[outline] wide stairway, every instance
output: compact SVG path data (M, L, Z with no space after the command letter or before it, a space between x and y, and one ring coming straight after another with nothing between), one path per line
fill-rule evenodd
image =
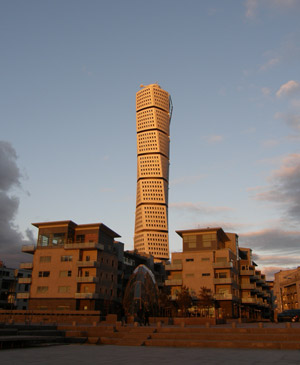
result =
M62 344L73 343L82 343L86 342L86 338L79 338L75 336L71 337L66 337L64 331L58 330L56 325L48 324L50 325L38 325L34 324L30 325L26 324L0 324L0 349L4 349L24 347L46 346Z
M124 346L151 346L174 347L231 348L250 348L273 349L300 349L300 328L249 328L187 327L177 327L173 326L167 327L154 326L146 327L137 327L131 326L125 327L109 325L111 326L72 326L61 326L58 328L66 332L66 337L73 337L86 338L86 342L92 344L106 344Z

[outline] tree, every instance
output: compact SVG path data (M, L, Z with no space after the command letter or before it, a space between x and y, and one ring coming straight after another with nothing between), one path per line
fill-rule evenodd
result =
M207 317L209 313L209 309L215 305L215 301L212 294L211 290L205 287L201 287L200 290L198 298L198 307L202 309L205 309L206 315Z
M189 290L187 287L183 286L180 293L179 293L176 301L179 309L180 309L182 314L185 316L186 316L188 310L192 305L192 298L190 294Z

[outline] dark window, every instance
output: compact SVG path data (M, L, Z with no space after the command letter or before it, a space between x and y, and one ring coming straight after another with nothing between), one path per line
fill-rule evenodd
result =
M72 261L72 256L70 255L66 256L61 256L61 261L64 262L68 261Z
M48 271L39 271L39 272L38 276L41 277L49 277L50 276L50 272Z
M202 276L210 276L210 273L202 273Z
M195 260L192 258L188 258L187 257L186 262L193 262Z

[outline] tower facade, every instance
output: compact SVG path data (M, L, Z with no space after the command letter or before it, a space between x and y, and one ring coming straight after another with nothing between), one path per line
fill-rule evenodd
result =
M160 88L159 84L152 84L145 86L141 85L142 89L136 93L136 118L137 140L137 186L136 205L135 224L134 247L138 252L144 252L153 255L156 260L165 260L169 258L168 221L168 192L169 170L169 132L172 109L172 104L170 96L168 92Z

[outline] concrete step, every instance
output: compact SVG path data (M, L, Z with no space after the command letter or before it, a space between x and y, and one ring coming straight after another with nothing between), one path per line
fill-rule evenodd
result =
M182 339L197 340L220 340L218 341L225 340L235 341L241 339L249 341L258 340L263 341L261 340L270 341L300 341L300 334L295 334L291 333L287 334L278 334L274 333L270 334L249 334L247 333L242 335L237 333L202 333L203 332L197 333L198 332L190 333L185 333L176 332L172 333L153 333L150 338L157 339L171 339L178 340Z
M240 348L273 349L289 349L300 350L300 343L297 341L286 342L276 341L241 341L209 340L192 340L188 339L184 340L163 339L150 339L145 341L144 345L147 346L173 347L190 347L213 348Z
M40 336L64 336L66 332L53 329L52 330L46 329L47 330L42 329L44 330L18 330L18 334L20 335L27 336L33 335Z

